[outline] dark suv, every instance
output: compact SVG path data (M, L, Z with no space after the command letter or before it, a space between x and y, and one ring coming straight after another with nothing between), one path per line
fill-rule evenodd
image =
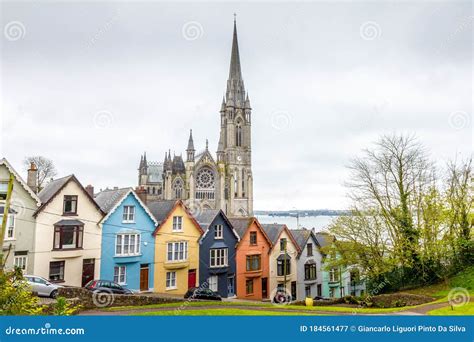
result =
M132 294L132 291L124 287L119 284L112 281L104 280L90 280L84 287L89 290L95 292L102 293L125 294Z

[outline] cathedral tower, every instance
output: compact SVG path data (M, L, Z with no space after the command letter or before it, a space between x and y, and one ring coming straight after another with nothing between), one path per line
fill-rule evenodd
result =
M225 200L225 207L221 206L228 216L253 216L253 179L251 167L251 109L249 97L245 90L241 69L236 23L234 18L234 26L230 65L226 91L221 107L220 114L221 124L219 144L217 154L220 175L225 176L223 196Z

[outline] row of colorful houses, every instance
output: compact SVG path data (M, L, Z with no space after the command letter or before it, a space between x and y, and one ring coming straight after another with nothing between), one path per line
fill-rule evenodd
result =
M7 268L19 267L27 274L37 275L68 286L83 286L92 279L110 280L136 291L184 295L190 287L204 286L217 292L223 297L236 297L244 299L262 300L274 298L277 292L286 292L296 299L308 297L338 297L349 294L361 295L364 289L351 269L325 269L324 264L326 256L320 249L335 241L330 235L307 229L290 230L283 224L261 224L256 217L229 218L220 210L197 210L193 213L183 201L146 201L146 192L141 189L125 188L108 189L95 193L91 185L84 187L74 175L52 180L38 193L36 167L31 164L26 183L5 158L0 163L0 215L4 210L9 175L14 175L14 184L3 247Z

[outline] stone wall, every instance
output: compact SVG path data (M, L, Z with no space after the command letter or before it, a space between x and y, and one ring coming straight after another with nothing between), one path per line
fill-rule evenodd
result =
M64 297L68 299L74 299L74 301L82 306L82 309L93 309L116 306L136 306L167 303L181 302L185 299L175 298L161 297L154 295L133 294L131 295L111 294L105 293L94 293L84 288L72 287L65 287L58 290L58 296Z

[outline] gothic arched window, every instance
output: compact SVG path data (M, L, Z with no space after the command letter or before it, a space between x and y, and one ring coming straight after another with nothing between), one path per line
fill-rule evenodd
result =
M238 122L236 126L236 146L242 146L242 127L240 122Z
M173 186L174 198L179 199L183 198L183 181L180 179L182 178L176 178L173 184Z

